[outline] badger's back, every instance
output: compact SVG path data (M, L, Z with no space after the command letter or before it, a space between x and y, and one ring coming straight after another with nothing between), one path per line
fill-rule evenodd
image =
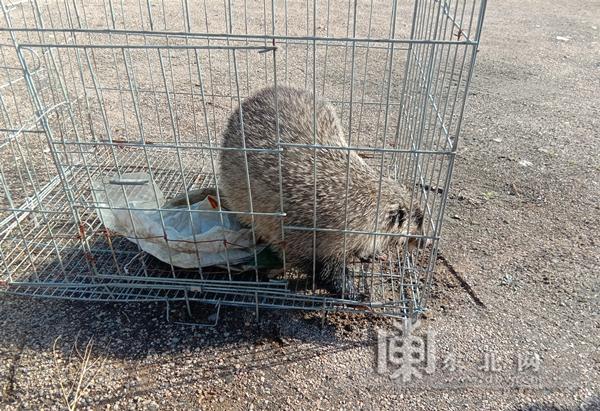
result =
M242 103L243 124L238 109L231 115L224 137L223 145L227 148L268 149L272 152L246 151L248 175L246 173L246 161L243 150L224 150L221 155L221 172L219 186L226 199L227 206L234 211L251 211L250 196L252 200L252 212L281 212L281 203L286 214L285 225L309 228L314 227L338 230L344 229L372 231L374 227L379 177L355 152L339 148L347 147L340 122L331 106L317 100L315 104L311 95L291 88L278 87L276 97L274 88L264 89ZM285 230L286 256L293 261L305 258L312 260L313 233L309 231ZM318 232L317 237L317 256L324 259L339 258L343 250L340 233ZM254 216L254 225L258 236L275 245L281 240L281 220L273 217ZM351 253L367 246L367 237L347 235L346 250ZM384 183L380 200L384 202L398 194ZM285 144L311 145L315 143L329 148L315 148L290 146ZM278 146L277 125L282 146L281 159L276 151ZM242 221L250 225L253 219L248 215L239 215ZM317 202L316 212L314 205L315 195ZM250 183L250 193L248 190L248 176ZM345 188L348 181L348 196ZM380 215L386 211L380 208ZM313 133L313 123L317 127Z

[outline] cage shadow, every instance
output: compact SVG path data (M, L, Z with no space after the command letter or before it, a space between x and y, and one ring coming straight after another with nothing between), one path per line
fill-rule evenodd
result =
M294 311L279 312L270 310L261 311L258 321L252 312L241 308L227 307L221 322L215 328L198 328L167 322L164 317L164 309L159 303L90 303L78 301L54 301L8 297L9 303L5 301L2 309L8 317L11 310L21 310L24 305L28 305L26 311L34 315L12 314L20 319L11 324L21 332L4 332L0 337L0 344L5 347L23 343L30 349L51 353L52 344L60 336L62 349L68 349L78 342L82 343L94 339L94 355L116 360L143 361L142 368L150 368L166 361L184 362L191 359L208 358L203 364L205 375L193 378L199 382L216 376L298 362L317 356L371 344L370 332L348 334L348 324L355 322L346 315L331 314L333 321L326 319L323 325L317 314Z
M167 322L164 317L164 307L157 303L93 303L74 301L26 299L9 296L0 301L1 323L4 332L0 334L0 346L7 347L20 344L26 349L41 352L44 358L51 358L53 343L60 337L60 350L65 352L78 342L83 345L90 339L94 340L93 358L107 358L104 373L110 372L116 386L129 386L125 397L138 397L154 390L158 382L152 375L164 365L172 365L178 370L174 385L199 386L215 378L229 378L235 374L260 370L267 372L280 365L290 366L321 356L374 344L371 332L361 328L366 321L363 317L340 314L330 315L322 326L320 316L315 313L263 310L257 320L251 311L239 308L225 308L223 319L215 328L195 328ZM102 398L93 405L102 405L122 400L123 393L106 392L94 398ZM353 331L348 332L348 324L361 324L352 326ZM124 374L120 368L124 366L128 371ZM114 365L116 373L110 370ZM133 382L133 376L140 377Z
M62 336L65 340L86 339L99 335L106 354L112 357L141 358L149 352L169 351L173 341L187 341L189 348L200 346L222 347L224 343L249 342L271 339L276 342L284 338L293 338L307 341L328 343L334 341L342 326L333 326L329 319L337 315L321 311L289 309L281 310L262 307L237 307L225 304L219 305L209 300L203 301L199 298L182 298L184 286L169 289L171 280L192 281L198 280L198 270L175 269L176 279L170 266L145 253L142 261L129 266L131 276L118 275L112 255L86 251L78 248L60 250L61 260L51 258L44 264L36 265L33 272L25 264L21 273L15 273L8 285L8 293L17 295L0 299L8 307L24 305L28 308L18 316L25 330L37 338L49 335ZM122 239L111 244L136 259L137 249L133 243ZM227 274L221 269L207 269L203 278L228 280ZM240 274L235 280L248 281L255 279L255 272ZM268 272L260 272L259 280L269 285ZM2 333L0 341L10 344L11 333ZM107 342L125 340L130 342L123 347ZM99 241L94 244L95 250L104 249L105 244ZM291 283L305 281L300 277L290 279ZM145 277L149 283L139 284ZM48 335L39 330L51 331Z

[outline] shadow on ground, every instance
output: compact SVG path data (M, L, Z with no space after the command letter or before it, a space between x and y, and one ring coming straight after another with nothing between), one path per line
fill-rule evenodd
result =
M516 407L516 411L596 411L600 410L600 396L594 396L589 398L583 402L579 406L569 407L560 407L548 404L540 403L533 404L517 408Z
M319 313L261 310L258 319L252 310L223 307L217 327L197 327L165 321L165 303L92 303L4 296L0 301L0 310L7 315L0 319L0 347L13 347L2 402L11 400L18 380L15 376L23 366L21 359L24 352L34 351L46 358L56 356L53 347L56 341L57 351L62 358L67 358L76 345L81 352L88 341L93 340L93 358L105 359L111 364L110 368L122 370L112 372L113 382L123 387L133 383L131 397L140 397L152 391L157 383L152 370L160 369L170 362L178 381L198 383L231 378L237 373L258 370L269 372L278 365L292 365L313 358L364 346L374 346L373 335L377 325L385 326L390 321L355 315L338 314L328 315L323 322ZM192 303L193 317L206 319L214 313L214 308ZM171 305L171 319L185 319L187 313L185 303ZM100 402L107 404L117 401L117 397L112 396ZM29 302L23 314L24 300ZM14 310L20 310L19 314L9 315Z
M93 337L97 346L104 354L120 358L140 358L149 353L169 352L175 348L220 347L243 342L260 344L266 342L284 345L288 339L326 344L338 344L344 336L359 333L357 324L361 322L361 327L370 321L373 325L388 322L381 319L367 319L363 316L346 314L328 314L323 322L321 313L307 313L292 311L260 310L258 320L253 310L223 307L216 327L207 327L179 324L175 321L197 322L201 324L214 321L215 308L211 305L191 303L193 318L188 317L185 303L171 303L170 314L171 321L167 321L166 307L165 303L109 303L53 300L14 296L4 296L0 302L5 312L10 312L12 306L22 308L24 299L30 302L26 308L32 315L15 317L6 316L0 320L3 330L9 331L0 334L0 344L12 344L24 338L36 342L31 348L42 348L59 336L66 342L72 340L86 341Z

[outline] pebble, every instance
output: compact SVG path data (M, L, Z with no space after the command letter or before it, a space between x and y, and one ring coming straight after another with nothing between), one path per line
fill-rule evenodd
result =
M153 401L148 402L150 403L145 404L146 409L147 409L151 411L155 411L159 409L159 405L155 402Z
M533 163L527 160L521 160L519 161L519 165L520 165L524 167L529 167L533 166Z
M556 36L556 40L564 42L568 42L570 39L569 37L561 36Z

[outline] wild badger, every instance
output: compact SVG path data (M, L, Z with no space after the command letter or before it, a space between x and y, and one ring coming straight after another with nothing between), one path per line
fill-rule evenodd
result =
M219 184L225 206L234 211L250 211L250 195L254 212L280 212L282 197L285 226L313 228L315 215L314 207L315 189L313 167L316 161L316 227L320 229L347 230L363 232L374 231L377 216L379 232L414 234L422 234L423 214L414 202L409 216L411 193L395 181L384 177L381 187L380 206L377 207L380 176L378 171L372 168L354 151L322 147L316 149L316 160L312 147L283 146L281 153L281 193L280 186L278 153L246 150L250 187L249 193L244 150L225 150L221 151ZM276 121L278 117L281 143L313 145L313 96L299 90L282 86L264 89L242 102L243 126L240 120L239 108L230 116L223 142L225 148L277 149ZM402 245L407 237L347 233L344 253L344 233L326 230L317 232L315 253L318 270L317 278L334 292L354 296L354 286L344 271L344 264L356 257L366 258L392 247ZM313 266L313 231L286 229L284 243L281 236L281 221L279 217L254 215L254 225L257 236L281 252L284 247L286 263L311 273ZM316 145L347 147L341 124L332 106L324 102L316 101ZM251 215L239 215L241 222L252 225ZM348 198L345 206L348 154L349 159ZM410 238L408 246L414 247L419 239Z

